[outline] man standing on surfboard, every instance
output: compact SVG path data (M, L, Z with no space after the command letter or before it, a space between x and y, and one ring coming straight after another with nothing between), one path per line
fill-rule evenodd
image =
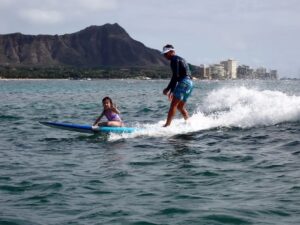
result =
M177 108L180 111L184 119L186 120L190 117L185 107L186 102L191 94L193 88L193 84L190 70L188 65L186 61L181 57L175 54L175 50L173 46L168 44L163 47L162 53L166 59L170 60L170 64L172 72L172 77L167 87L163 90L163 94L168 96L171 101L170 108L168 114L167 120L164 127L170 126L172 120L176 113Z

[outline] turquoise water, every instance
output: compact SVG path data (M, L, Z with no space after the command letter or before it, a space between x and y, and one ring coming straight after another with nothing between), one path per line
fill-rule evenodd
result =
M110 80L80 81L56 80L14 80L8 81L0 80L0 225L23 225L48 224L54 225L75 224L193 224L218 225L229 224L294 225L300 223L300 81L195 81L194 93L188 103L188 109L192 117L186 124L178 114L170 128L162 128L170 104L162 92L168 81ZM39 120L91 124L101 111L101 98L107 95L111 96L118 106L126 125L145 128L141 131L133 134L95 136L54 129L38 124Z

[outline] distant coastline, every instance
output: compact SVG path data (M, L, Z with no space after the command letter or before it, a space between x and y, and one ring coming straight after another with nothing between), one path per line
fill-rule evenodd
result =
M151 68L139 67L131 67L127 68L113 67L89 68L62 67L0 67L0 78L3 79L68 79L72 80L89 79L116 79L139 78L160 79L169 78L170 74L168 68L164 67L155 67Z
M300 80L300 78L292 78L282 77L284 78L281 78L279 79L284 81L287 80Z
M0 79L17 79L15 80L24 79L55 79L76 80L99 79L138 79L142 80L159 79L169 79L171 74L170 68L166 67L127 67L129 68L121 67L110 67L88 68L62 67L64 66L56 67L16 67L0 66ZM227 79L206 79L202 77L198 67L191 66L192 75L195 79L204 80L229 80Z

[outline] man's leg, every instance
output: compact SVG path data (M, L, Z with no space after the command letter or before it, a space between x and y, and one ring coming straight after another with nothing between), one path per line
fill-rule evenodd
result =
M189 115L185 107L185 102L184 101L180 101L177 107L178 109L181 113L184 119L187 120L189 117Z
M178 105L180 102L180 100L176 99L178 98L173 97L170 107L168 114L167 120L165 125L163 126L166 127L170 125L172 120L176 113L176 108L177 110Z

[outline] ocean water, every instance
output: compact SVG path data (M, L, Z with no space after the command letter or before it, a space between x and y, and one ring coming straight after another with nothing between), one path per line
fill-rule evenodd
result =
M132 224L136 225L161 224L196 224L215 225L232 224L291 225L300 224L300 81L195 81L195 88L187 106L191 116L186 124L178 113L170 128L162 128L170 104L162 91L169 81L159 80L103 80L81 81L57 80L0 80L0 225L39 225ZM102 110L101 98L110 95L117 105L127 126L134 126L145 128L133 134L91 135L55 129L40 125L38 121L55 121L85 124L91 124Z

